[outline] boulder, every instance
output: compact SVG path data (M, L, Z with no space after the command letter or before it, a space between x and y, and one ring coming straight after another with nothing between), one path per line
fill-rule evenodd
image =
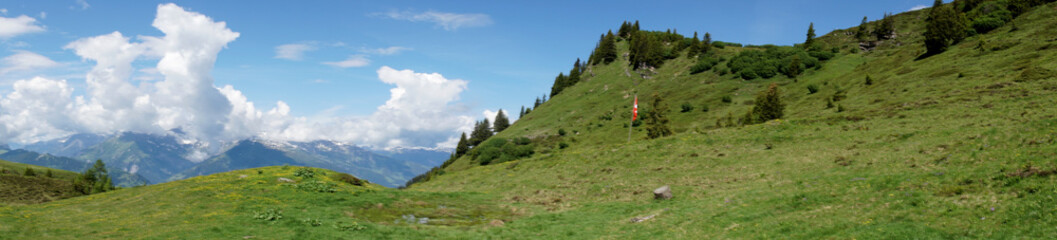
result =
M667 185L661 187L656 189L653 191L655 200L656 199L663 200L671 199L673 196L671 192L670 187Z
M291 183L295 183L295 181L287 178L280 177L279 179L278 177L278 181L280 182Z

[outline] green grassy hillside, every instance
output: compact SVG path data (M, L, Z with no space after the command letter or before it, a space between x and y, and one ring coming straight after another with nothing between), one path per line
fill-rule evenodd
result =
M533 156L484 166L468 155L454 161L429 179L402 191L374 185L360 186L332 178L337 172L315 169L312 179L299 167L268 167L227 172L29 206L0 206L0 239L123 239L127 238L232 239L672 239L756 238L765 239L1053 238L1057 233L1057 120L1057 75L1057 2L1032 10L990 33L970 37L941 54L922 58L923 11L894 15L897 38L876 43L876 48L864 52L846 30L838 30L817 40L839 52L835 57L795 78L783 77L748 80L721 71L737 53L765 47L728 47L716 50L720 70L689 74L695 61L684 56L668 60L654 72L631 70L624 56L610 64L592 65L581 82L566 89L492 139L532 138ZM728 125L726 117L739 118L752 108L755 95L774 82L786 106L784 118L751 125ZM671 121L674 136L646 139L645 125L634 128L628 140L632 98L638 95L642 112L663 111ZM670 185L675 198L653 201L653 188ZM652 94L663 96L669 109L652 109ZM621 56L629 50L626 40L616 44ZM682 113L683 103L695 108ZM278 182L281 176L297 183Z
M1057 5L1051 4L1039 7L990 33L971 37L941 54L921 59L924 10L895 16L897 38L881 42L873 51L862 52L848 30L839 30L818 39L842 52L819 69L810 69L796 79L781 77L748 81L710 71L690 76L691 60L684 57L668 61L647 79L627 67L626 59L591 67L587 79L557 95L496 137L528 137L546 140L532 157L483 167L469 157L460 158L431 180L410 188L425 191L470 191L496 194L509 202L537 205L562 215L555 221L584 222L575 236L711 238L818 238L822 237L873 238L900 236L951 238L1053 237L1057 234L1053 204L1057 203L1055 144L1057 137L1057 89L1057 27ZM753 97L771 83L778 83L786 109L784 118L757 125L716 127L716 122L732 115L735 121L751 109ZM664 97L674 136L647 141L643 126L635 129L628 143L632 97L638 94L642 111L657 111L649 106L653 92ZM676 196L673 201L653 202L650 190L671 184ZM646 223L631 224L629 218L662 212ZM728 58L748 48L728 47L717 54ZM846 96L829 109L825 104L836 95ZM696 109L682 114L680 106L686 102ZM811 95L807 89L813 84L821 90ZM626 52L626 42L618 43L619 52ZM570 132L565 137L557 136L560 129ZM555 142L564 142L570 147L562 149ZM596 218L606 219L598 222L582 221ZM864 84L868 75L874 83Z
M80 196L81 194L73 190L72 181L79 175L73 172L31 165L0 160L0 205L8 204L13 205L33 204ZM31 168L37 176L23 176L27 168ZM45 176L50 170L52 177Z

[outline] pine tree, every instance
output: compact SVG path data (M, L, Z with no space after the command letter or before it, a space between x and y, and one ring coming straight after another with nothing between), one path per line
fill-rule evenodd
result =
M755 100L755 105L752 110L751 114L755 117L756 122L765 122L770 120L779 119L784 116L784 105L781 101L779 92L776 82L769 85L767 90L759 93Z
M698 37L698 33L694 31L694 34L688 47L688 51L687 56L690 58L697 56L701 50L701 44Z
M636 20L631 28L632 32L636 32L640 31L640 27L639 22L640 21Z
M491 128L490 123L487 119L484 120L476 123L474 129L471 133L469 141L469 145L475 147L485 141L493 135Z
M84 171L79 178L75 179L74 184L74 189L85 194L91 194L100 193L115 189L111 181L104 163L100 160L95 161L94 165Z
M802 61L799 56L800 55L793 55L788 68L787 75L787 76L791 78L795 77L801 73L801 67Z
M874 34L878 40L885 40L889 39L893 36L894 30L894 21L890 14L886 13L883 18L878 25L877 29L875 29Z
M810 23L809 28L806 35L807 37L803 47L806 49L810 49L811 47L814 43L814 39L816 36L815 31L813 27L813 23L814 22Z
M710 34L711 33L706 32L703 39L702 40L700 50L702 54L707 54L711 51L712 45L712 38Z
M959 42L966 37L967 26L963 14L956 11L950 6L944 6L941 0L936 0L926 19L925 45L927 49L927 54L932 55L940 53L946 50L948 46Z
M598 53L597 54L599 58L598 62L609 64L617 59L616 38L610 30L602 39L602 41L599 45Z
M645 120L646 124L648 124L647 129L647 136L651 139L668 136L672 134L672 132L669 126L669 120L666 115L668 108L660 95L655 92L652 96L653 100L652 109L646 113Z
M860 41L865 41L867 36L868 31L867 26L868 22L868 19L865 15L864 17L856 32L856 38Z
M570 73L567 79L567 83L565 87L569 87L573 86L579 82L581 78L581 62L579 58L578 57L573 67L570 71Z
M510 126L510 122L508 118L504 113L502 109L500 109L497 114L494 121L494 132L497 133L501 132L506 129Z
M560 73L555 79L550 95L554 96L560 93L568 84L567 77L563 74L565 73Z
M523 106L521 106L521 110L519 112L519 118L517 119L520 119L524 117L525 113L525 107Z
M454 154L454 158L457 158L462 156L467 152L468 152L470 147L469 144L466 133L464 131L461 135L459 142L457 144L456 149Z
M538 108L542 103L540 98L538 97L537 97L534 103L533 108Z
M663 52L663 47L653 34L649 34L645 32L634 32L631 41L629 55L633 69L637 69L644 66L651 67L659 67L663 61L662 50Z
M618 37L627 39L626 38L630 37L631 28L631 24L626 21L624 21L618 31Z

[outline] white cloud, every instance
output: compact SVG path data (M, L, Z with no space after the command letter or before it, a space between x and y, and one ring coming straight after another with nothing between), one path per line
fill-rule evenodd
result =
M89 8L90 7L89 3L85 0L75 0L75 6L71 6L70 8L72 9L79 10L85 10Z
M492 18L485 14L462 14L431 11L416 13L408 11L401 12L393 11L389 11L391 12L378 14L392 19L401 20L405 20L415 22L433 22L437 27L441 27L449 31L453 31L463 27L480 27L492 24Z
M371 49L367 48L361 48L360 52L369 54L382 55L392 55L397 54L401 52L411 50L410 48L397 46L390 46L392 47L382 48L375 48Z
M357 67L362 67L368 65L371 61L365 57L367 56L361 55L353 55L343 61L333 62L322 62L324 64L336 67L344 68Z
M14 54L0 59L0 63L2 63L2 67L0 67L0 75L4 75L8 73L19 71L30 71L58 66L58 63L44 56L32 52L21 50L16 50Z
M915 11L928 8L930 7L926 5L917 5L907 10L910 11Z
M275 140L307 141L324 139L377 147L453 147L460 132L470 132L475 117L464 115L466 108L456 102L469 83L459 79L448 79L438 73L418 73L411 70L397 70L384 65L377 70L379 81L392 85L390 98L369 116L336 116L339 107L331 108L311 117L292 116L290 105L278 100L273 109L260 109L241 92L230 85L215 87L211 73L219 51L240 35L227 28L225 22L218 22L198 13L189 12L173 4L159 5L154 25L164 36L140 36L136 42L118 32L75 40L65 47L95 65L86 75L86 95L73 97L73 88L64 81L39 78L16 81L12 93L0 97L0 142L15 142L26 143L54 138L77 132L111 133L119 130L160 134L179 127L190 138L209 144L253 137ZM136 70L130 64L139 59L159 59L156 67ZM130 82L134 74L152 75L164 78L159 82ZM366 57L362 63L333 63L339 66L366 65Z
M39 14L40 19L46 19L47 17L47 13L43 11Z
M25 142L30 142L55 138L64 136L79 129L68 114L73 108L71 97L73 90L64 80L53 80L37 77L32 79L16 81L13 85L13 92L0 100L0 141L10 141L15 140Z
M37 24L36 19L22 14L21 16L12 18L0 17L0 39L8 39L20 35L45 31L45 28Z
M310 51L316 50L315 46L311 44L297 43L299 44L286 44L275 47L276 53L275 58L282 59L293 60L298 61L303 59L305 52Z

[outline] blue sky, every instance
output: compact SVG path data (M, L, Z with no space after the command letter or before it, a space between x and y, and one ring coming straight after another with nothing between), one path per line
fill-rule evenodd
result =
M368 119L379 112L380 106L392 106L394 84L379 79L382 66L422 74L439 73L446 80L464 80L466 86L451 88L456 97L443 99L445 114L481 119L485 110L507 109L515 111L549 91L555 75L570 68L576 58L586 59L602 32L617 28L623 20L639 20L643 29L658 30L673 28L683 34L710 32L715 40L753 44L790 44L802 42L808 24L813 21L820 35L834 29L856 26L864 15L873 21L887 12L897 13L932 3L926 0L866 1L773 1L527 1L523 2L485 1L181 1L174 4L185 11L207 17L239 35L217 54L207 82L219 88L229 85L239 92L263 114L284 102L289 108L288 116L310 122L320 119ZM69 93L70 109L90 109L76 104L77 96L92 99L85 76L97 65L95 60L85 60L68 44L81 39L118 32L132 43L144 43L143 37L161 37L167 35L152 25L164 1L6 1L0 4L0 16L10 21L31 19L30 27L8 35L0 31L0 97L12 98L16 83L39 77L52 81L64 80ZM0 142L23 142L41 140L70 133L135 130L139 128L120 126L98 127L66 115L65 120L42 126L9 124L0 130ZM363 134L352 137L326 137L364 144L383 145L427 145L441 140L408 142L416 130L437 140L464 129L465 117L442 129L408 125L388 126L407 129L401 133L377 135L366 141ZM126 80L132 87L152 88L168 76L157 72L160 55L143 54L130 64L134 69ZM9 120L33 114L20 114L10 105L0 105L0 114L8 113ZM163 118L143 124L169 127L181 125ZM405 138L402 144L378 138ZM231 137L260 135L252 130ZM29 134L23 128L39 129ZM306 140L303 136L286 139ZM154 90L144 90L143 96Z

